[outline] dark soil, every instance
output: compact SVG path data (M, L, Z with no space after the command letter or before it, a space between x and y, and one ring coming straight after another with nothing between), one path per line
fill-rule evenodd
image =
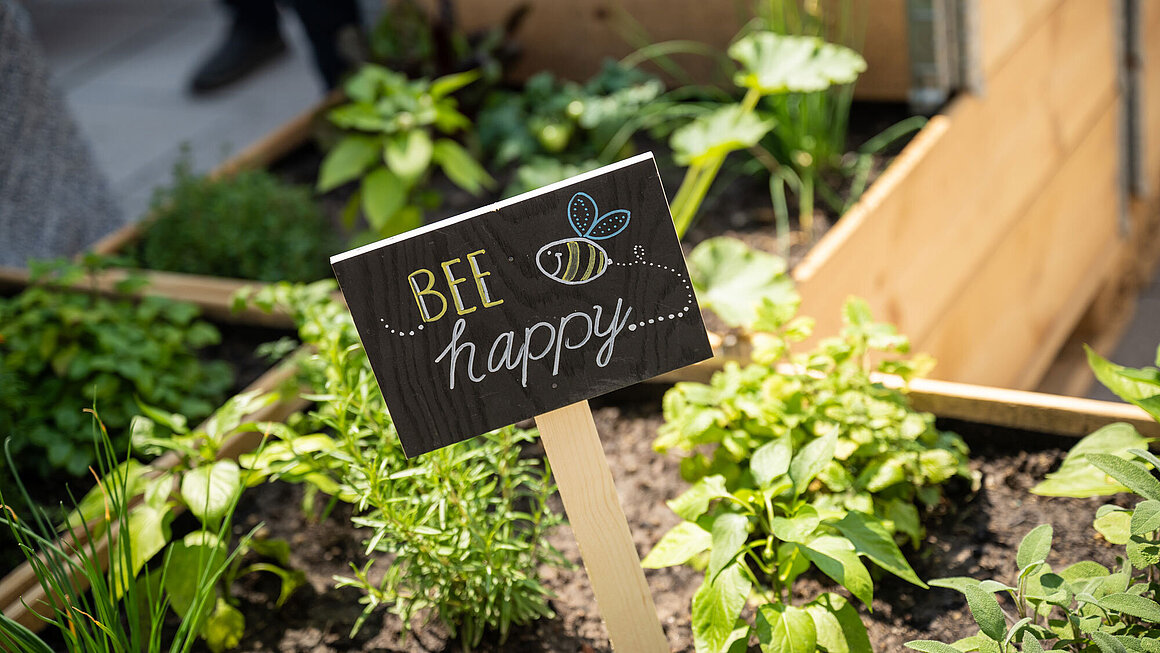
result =
M1014 583L1016 547L1024 534L1039 523L1052 523L1056 530L1051 563L1058 568L1085 558L1113 564L1115 550L1097 537L1090 524L1102 499L1077 500L1032 496L1027 490L1058 464L1074 440L968 424L950 424L973 446L972 467L981 473L981 486L975 493L964 483L949 490L947 499L927 519L928 534L920 551L905 551L919 575L925 579L959 575ZM356 589L334 589L332 576L349 572L348 562L363 563L359 532L350 526L343 508L322 524L308 520L299 507L301 488L270 484L248 493L238 528L247 530L262 521L266 536L286 538L292 545L292 565L306 572L310 581L280 609L273 608L278 586L268 578L247 578L237 588L248 625L242 651L367 651L450 652L462 650L440 623L415 624L415 632L402 641L400 620L382 611L375 613L353 639L347 635L362 609ZM686 488L678 473L679 456L654 454L650 446L661 420L657 398L624 398L596 403L596 421L638 551L643 556L678 519L663 503ZM556 595L551 603L558 617L515 629L505 644L488 639L476 650L490 652L569 652L610 651L605 632L571 532L564 526L553 535L553 542L577 567L571 570L542 569L542 579ZM960 594L944 589L923 590L887 575L877 582L873 614L861 609L876 651L902 651L904 642L919 638L933 638L948 642L973 633L973 622ZM689 605L702 575L688 567L646 571L659 616L674 651L693 651ZM807 576L796 585L795 599L803 601L834 587L822 576Z

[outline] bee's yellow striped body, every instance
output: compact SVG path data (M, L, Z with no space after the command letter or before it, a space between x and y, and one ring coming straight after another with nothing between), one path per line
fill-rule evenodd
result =
M606 251L598 244L586 238L569 238L550 243L541 248L536 257L537 266L546 275L562 283L572 285L586 283L600 277L608 268L608 257Z

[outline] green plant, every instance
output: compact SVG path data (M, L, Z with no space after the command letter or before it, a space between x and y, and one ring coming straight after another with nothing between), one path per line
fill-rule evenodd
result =
M233 379L227 362L201 362L194 351L220 341L217 328L199 319L196 305L152 297L135 300L113 298L70 288L105 263L91 256L86 268L62 263L34 265L35 283L14 297L0 299L0 366L4 371L4 390L0 391L0 434L13 436L13 453L25 461L24 473L46 474L55 467L78 477L93 463L95 454L85 428L84 406L100 402L104 423L115 433L125 433L131 416L137 413L136 400L198 418L209 414ZM142 288L142 279L130 278L115 285L122 293ZM120 451L127 442L118 434L113 443Z
M694 485L669 505L685 520L662 539L644 561L647 567L680 564L709 551L705 581L693 600L693 625L698 651L726 651L745 642L753 628L765 651L868 650L867 636L854 607L835 594L826 593L803 606L791 605L789 589L795 579L813 565L868 606L874 589L862 557L906 580L924 586L908 565L894 539L904 535L916 545L923 535L918 505L933 505L941 498L941 485L955 476L971 479L964 442L954 434L937 431L931 415L911 410L903 393L876 382L872 372L889 372L907 379L926 368L924 359L878 358L907 352L908 342L889 325L873 322L864 302L852 299L845 305L842 337L824 339L811 351L791 355L790 346L809 337L813 321L796 315L799 298L783 275L772 269L757 281L767 290L755 310L744 304L739 294L752 301L750 282L714 283L714 304L730 306L754 330L754 363L744 367L731 362L707 384L679 383L664 395L665 420L654 446L661 452L676 448L690 453L681 462L681 474ZM691 277L712 280L733 276L713 266L739 266L740 255L725 243L708 241L703 254L690 255ZM753 626L737 618L752 593L757 597L757 618Z
M424 211L438 206L441 201L440 193L424 185L436 164L454 184L476 195L495 182L466 149L447 136L471 127L470 120L457 110L457 101L451 94L478 79L478 72L457 73L432 80L424 79L408 80L405 76L374 64L366 64L344 84L344 90L350 101L330 111L327 118L344 132L341 139L326 155L320 167L317 189L324 192L358 179L360 187L350 199L344 212L344 219L351 228L361 208L372 231L355 239L367 241L404 232L422 224Z
M307 188L285 184L266 171L248 170L226 177L203 177L192 174L188 157L182 157L174 167L172 186L155 191L152 206L152 218L140 241L134 246L133 257L142 267L158 270L265 281L310 281L330 275L328 258L340 248L333 229L315 205Z
M29 511L21 519L0 492L0 522L10 529L45 592L49 606L45 620L58 631L68 651L83 653L102 651L189 651L200 633L216 652L227 642L220 629L223 602L216 595L216 583L238 554L227 549L230 520L238 494L231 495L213 529L196 531L169 546L160 563L151 568L145 564L166 545L172 510L166 504L168 488L155 489L144 504L133 506L136 487L149 482L135 460L119 465L112 442L94 414L94 446L98 450L97 463L103 481L82 501L95 511L94 520L70 519L61 529L67 538L59 540L48 516L17 478L17 487ZM52 650L42 639L8 617L0 614L0 647L13 651L47 653ZM163 622L168 606L187 617L172 631ZM14 463L8 446L4 452L10 466Z
M1046 650L1111 653L1160 651L1160 525L1160 482L1153 474L1160 466L1160 460L1146 449L1152 440L1142 437L1131 424L1114 423L1089 434L1070 450L1060 468L1031 490L1049 496L1085 497L1129 493L1139 498L1132 509L1109 503L1098 509L1093 526L1108 543L1124 547L1116 568L1110 569L1091 560L1080 561L1057 572L1047 563L1054 529L1048 523L1037 526L1024 537L1017 551L1014 587L997 581L958 577L935 580L930 584L963 592L980 632L951 644L927 640L908 642L907 647L930 653L955 653L964 651L1041 653ZM1160 422L1160 370L1154 367L1130 368L1111 363L1088 348L1089 363L1102 383L1122 398L1145 409Z
M269 425L269 432L279 438L258 455L244 457L242 463L273 479L305 482L356 507L355 524L367 530L366 550L372 561L338 582L363 591L366 610L355 628L376 608L384 604L401 617L405 629L419 612L429 607L469 649L479 643L485 629L496 629L503 639L511 626L551 614L548 591L541 584L537 574L541 564L562 564L562 558L546 539L548 531L561 520L546 503L554 488L544 461L520 456L520 445L533 437L530 432L508 427L410 460L406 460L346 307L330 298L334 283L321 282L307 286L274 285L259 292L254 300L260 307L285 306L296 318L302 340L316 352L302 361L304 379L317 406L311 416L316 428ZM370 580L369 568L377 559L389 557L390 565L379 582Z

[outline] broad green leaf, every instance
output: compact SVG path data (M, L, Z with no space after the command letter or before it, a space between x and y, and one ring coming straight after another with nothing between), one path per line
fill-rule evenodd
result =
M815 624L812 618L805 610L782 604L764 604L759 607L756 621L759 642L762 653L815 653L817 646L817 634Z
M704 514L712 500L731 496L725 487L725 478L719 474L703 478L675 499L668 501L667 505L679 516L688 521L694 521Z
M715 576L719 571L732 562L747 540L749 523L746 517L737 513L727 512L718 516L713 522L711 534L712 538L712 546L708 571L710 577Z
M786 435L777 438L763 445L754 451L750 463L750 469L759 488L766 488L772 480L787 473L792 456L792 445L790 436Z
M420 129L415 129L402 134L397 135L388 139L384 152L384 160L391 172L406 181L406 186L414 185L427 170L431 162L433 154L433 143L427 132Z
M693 522L684 521L666 533L641 562L642 567L656 569L682 564L694 556L708 549L712 541L712 534Z
M1100 631L1094 631L1089 634L1101 653L1129 653L1125 647L1110 634Z
M821 521L816 509L808 504L802 507L792 518L774 517L771 523L771 529L774 536L783 541L805 544L812 539L813 535Z
M388 232L388 225L391 219L407 203L407 186L403 180L384 166L379 166L365 176L361 185L362 208L371 227L382 235L395 235Z
M747 111L739 105L727 105L700 116L672 133L669 143L677 164L684 166L704 166L737 150L745 149L756 145L775 125L775 121L762 118L752 111Z
M737 239L725 237L714 237L700 243L690 253L687 260L691 280L701 306L710 309L730 326L743 326L752 323L756 317L756 307L764 299L796 309L800 299L787 273L784 260L779 257L757 250Z
M822 435L810 441L795 454L791 462L789 474L794 483L795 493L799 495L807 489L810 483L833 458L836 446L839 429L836 423Z
M1101 607L1145 620L1153 624L1160 624L1160 605L1154 601L1145 597L1127 593L1117 593L1100 598L1097 604Z
M242 488L239 469L235 462L227 459L218 461L210 465L203 465L187 472L181 483L181 496L190 511L204 524L210 525L218 523L230 508Z
M184 619L195 619L189 612L198 596L199 587L210 592L210 598L203 600L200 616L196 616L195 623L200 624L213 603L212 595L216 574L220 572L228 556L225 544L219 541L216 535L207 531L194 531L178 542L171 543L163 586L169 595L171 607Z
M1109 575L1109 570L1102 565L1093 561L1080 561L1060 571L1059 574L1066 582L1072 583L1088 579L1105 577Z
M1025 535L1018 548L1016 559L1017 566L1021 570L1026 568L1033 564L1045 562L1051 549L1053 530L1051 524L1041 524Z
M444 138L435 142L433 150L433 157L450 180L459 187L475 195L494 185L494 180L467 151L454 141Z
M997 642L1002 641L1006 631L1006 620L994 594L976 586L965 585L960 589L965 596L970 610L981 631L988 637Z
M432 98L436 99L440 99L472 83L480 77L479 71L474 70L464 72L451 74L440 77L434 80L431 84L429 93Z
M695 646L698 653L723 651L732 639L735 623L748 598L751 588L751 583L742 570L740 564L734 564L727 567L714 578L707 577L694 596L692 603L692 626Z
M217 653L237 647L240 642L245 630L245 619L241 612L227 603L224 598L218 598L212 613L208 617L202 629L201 633L211 651Z
M873 586L869 572L861 561L852 543L845 538L831 535L823 535L812 540L802 548L811 562L832 579L847 589L867 606L872 604Z
M867 557L880 567L909 582L923 588L928 587L917 575L907 561L891 535L875 517L860 512L852 511L833 524L853 545L858 553Z
M144 503L135 507L130 511L127 524L129 531L128 541L130 569L123 569L124 554L119 547L125 540L124 536L118 540L117 549L112 556L119 568L114 579L114 593L119 598L131 580L153 556L162 550L169 541L170 533L169 524L173 516L171 510L155 508Z
M1087 460L1133 492L1147 499L1160 500L1160 482L1142 464L1126 460L1115 455L1094 453L1087 456Z
M318 192L326 192L358 177L379 159L380 149L378 140L372 137L358 134L345 137L326 155L321 165L317 187Z
M1155 419L1160 421L1160 371L1153 368L1134 369L1115 364L1107 360L1085 345L1089 364L1099 381L1123 400L1136 405L1148 412Z
M1130 449L1147 447L1149 440L1140 435L1133 426L1125 423L1114 423L1101 428L1080 440L1070 451L1059 469L1047 475L1046 479L1032 488L1031 493L1048 496L1088 497L1108 495L1126 491L1122 485L1108 482L1107 475L1095 467L1086 459L1089 453L1105 453L1126 457Z
M1130 531L1132 535L1143 535L1160 529L1160 501L1152 500L1146 500L1136 505L1130 521Z
M818 37L782 35L767 31L761 31L750 34L734 43L728 50L729 56L740 63L742 68L733 79L737 85L755 90L763 94L822 91L833 85L852 83L866 68L866 62L858 53L846 47L829 43Z
M962 653L961 650L947 644L941 642L930 640L917 640L904 643L907 648L925 653Z
M131 458L119 466L86 494L57 529L62 530L69 528L78 529L85 523L100 519L104 522L115 520L114 507L110 501L107 493L111 493L115 496L120 496L120 487L125 484L127 497L132 497L143 491L146 481L143 475L151 469ZM104 528L101 524L95 528Z
M1098 515L1092 525L1109 543L1120 545L1127 544L1131 537L1131 524L1132 512L1124 510L1114 509Z
M1132 536L1126 546L1125 550L1131 563L1138 568L1160 565L1160 542L1156 541L1144 536Z
M820 596L804 608L813 618L817 635L817 645L828 653L872 653L872 649L866 629L855 607L842 596L832 593L827 593Z
M1030 632L1024 631L1021 642L1022 644L1022 653L1044 653L1044 650L1039 640Z

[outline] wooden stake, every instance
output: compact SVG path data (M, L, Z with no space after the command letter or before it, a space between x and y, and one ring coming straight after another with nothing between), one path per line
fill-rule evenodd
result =
M670 649L656 613L656 609L644 576L587 401L582 401L538 416L535 419L572 528L579 545L585 567L614 650L623 653L668 653Z

